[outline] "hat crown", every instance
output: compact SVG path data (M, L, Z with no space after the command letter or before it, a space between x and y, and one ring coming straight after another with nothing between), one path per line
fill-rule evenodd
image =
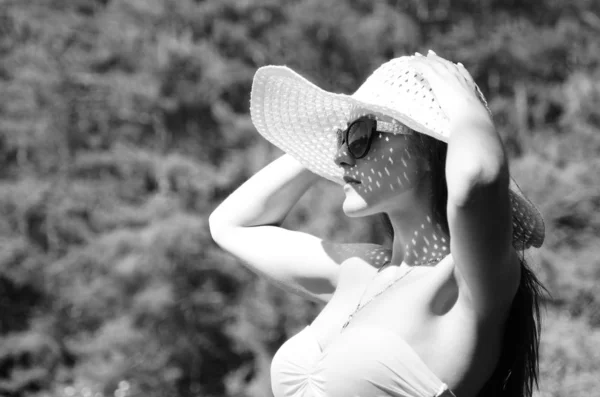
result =
M449 120L439 105L431 87L423 75L418 69L412 56L403 56L386 62L374 71L351 97L361 102L368 103L380 109L383 113L400 121L416 131L424 133L446 142L448 141L450 129Z

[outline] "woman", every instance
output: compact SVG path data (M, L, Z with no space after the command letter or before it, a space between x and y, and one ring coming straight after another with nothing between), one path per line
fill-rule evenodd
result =
M284 344L275 356L270 370L275 397L352 396L529 396L537 379L538 309L539 284L515 250L541 245L544 234L543 221L534 206L522 196L509 177L507 158L481 93L464 67L450 62L430 51L427 56L418 55L391 60L378 68L352 96L326 93L285 67L263 67L256 73L252 87L251 115L258 132L287 152L243 184L214 211L210 218L211 233L218 244L247 263L255 271L292 290L328 303L312 323ZM394 231L391 252L374 244L339 244L279 227L290 208L320 176L344 185L344 213L353 217L383 213Z

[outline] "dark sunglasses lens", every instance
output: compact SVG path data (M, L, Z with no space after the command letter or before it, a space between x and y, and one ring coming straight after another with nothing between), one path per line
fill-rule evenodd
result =
M363 157L366 153L368 149L370 136L371 132L371 123L362 120L354 123L349 127L347 142L349 150L352 155L357 158Z

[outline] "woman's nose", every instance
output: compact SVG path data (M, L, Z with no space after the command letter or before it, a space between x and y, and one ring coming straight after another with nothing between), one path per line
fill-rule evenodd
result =
M355 161L354 157L349 154L347 145L344 143L339 146L339 147L334 157L334 161L337 165L341 167L345 166L349 166L351 167L355 165Z

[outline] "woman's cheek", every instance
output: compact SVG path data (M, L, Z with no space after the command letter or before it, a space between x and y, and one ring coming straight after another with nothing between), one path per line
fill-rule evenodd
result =
M418 179L419 172L414 157L407 148L400 149L389 147L387 153L380 155L378 160L381 162L382 170L380 174L391 191L403 191L414 187Z

